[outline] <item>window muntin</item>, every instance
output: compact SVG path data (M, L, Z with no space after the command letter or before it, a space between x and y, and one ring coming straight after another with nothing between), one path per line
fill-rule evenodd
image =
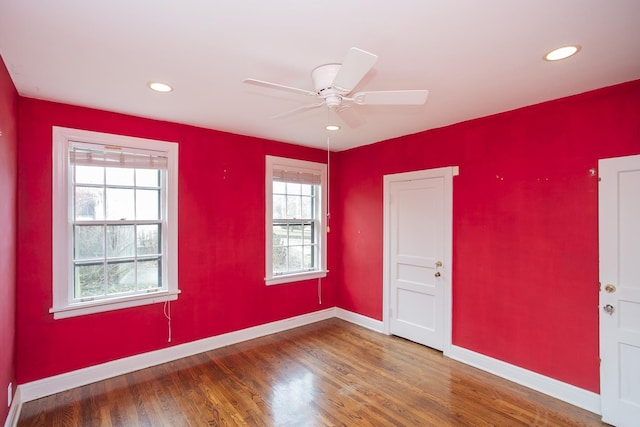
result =
M53 188L54 198L53 251L54 275L52 312L55 318L60 318L176 299L179 292L177 281L177 145L172 143L54 127L54 146Z
M325 203L326 197L326 168L324 164L267 156L266 196L267 200L267 267L266 278L267 284L281 283L326 275L325 259L326 247L325 221L326 213Z

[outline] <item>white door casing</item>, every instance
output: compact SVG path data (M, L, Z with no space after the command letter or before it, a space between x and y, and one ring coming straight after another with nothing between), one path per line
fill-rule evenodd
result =
M384 331L388 334L394 334L449 353L451 346L451 323L452 195L452 177L457 174L457 166L389 175L384 176L384 246L383 319Z
M600 286L599 314L600 322L600 380L602 420L618 427L637 426L640 419L640 155L599 160L599 264Z

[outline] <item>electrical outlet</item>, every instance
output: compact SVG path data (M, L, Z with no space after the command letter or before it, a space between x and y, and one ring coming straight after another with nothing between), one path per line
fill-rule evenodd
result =
M8 405L6 406L10 407L12 402L12 394L13 396L12 389L12 385L11 381L8 385L7 394L8 392Z

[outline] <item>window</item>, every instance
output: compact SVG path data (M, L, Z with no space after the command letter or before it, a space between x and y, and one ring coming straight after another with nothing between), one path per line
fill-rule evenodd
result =
M266 283L270 285L326 276L326 164L267 156L266 161Z
M179 293L177 279L177 188L178 144L101 133L53 127L53 306L50 310L56 319L177 299Z

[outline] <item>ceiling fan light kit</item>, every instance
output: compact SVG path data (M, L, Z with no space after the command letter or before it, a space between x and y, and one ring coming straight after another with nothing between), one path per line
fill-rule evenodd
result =
M330 63L319 66L312 70L311 75L315 91L297 88L249 78L244 80L244 83L320 98L320 102L308 105L275 116L272 118L283 118L304 111L323 106L335 111L348 126L355 127L363 122L350 107L354 105L420 105L425 103L428 95L428 90L402 90L358 92L349 96L354 89L373 67L378 57L376 55L354 47L350 49L342 63Z

